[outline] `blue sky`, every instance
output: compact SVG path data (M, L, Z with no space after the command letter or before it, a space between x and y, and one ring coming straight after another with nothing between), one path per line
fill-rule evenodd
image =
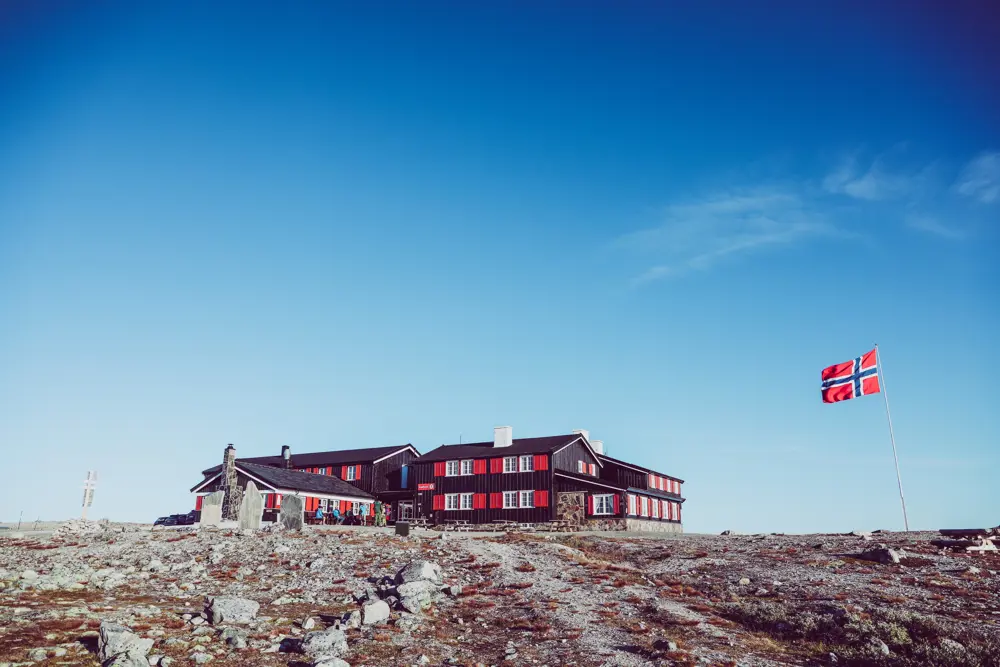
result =
M0 491L0 520L72 517L87 469L99 470L93 515L140 521L191 507L189 489L232 441L243 456L412 442L423 451L448 442L490 439L494 425L512 424L516 438L588 429L617 455L685 479L687 529L800 532L902 527L882 397L825 405L820 402L819 370L881 346L912 527L994 525L999 504L996 395L1000 198L1000 36L986 3L941 9L929 3L774 3L765 9L740 3L348 3L93 5L22 3L0 10L0 444L8 474Z

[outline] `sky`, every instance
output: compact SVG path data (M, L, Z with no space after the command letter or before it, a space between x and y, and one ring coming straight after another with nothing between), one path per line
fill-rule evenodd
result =
M879 346L912 529L997 525L1000 430L994 369L1000 364L1000 23L992 3L708 2L35 3L14 1L0 8L0 442L6 479L0 489L0 520L62 519L78 515L86 471L99 472L91 516L144 522L194 507L189 490L232 442L243 457L411 443L423 452L444 443L490 440L494 425L512 425L515 439L588 429L611 454L683 479L687 532L820 532L903 527L883 396L823 405L819 371Z

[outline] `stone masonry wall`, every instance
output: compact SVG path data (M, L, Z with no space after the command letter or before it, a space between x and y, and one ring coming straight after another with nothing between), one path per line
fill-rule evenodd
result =
M582 527L586 523L585 506L585 494L582 492L560 492L557 494L556 515L556 519L559 520L567 521L572 528Z

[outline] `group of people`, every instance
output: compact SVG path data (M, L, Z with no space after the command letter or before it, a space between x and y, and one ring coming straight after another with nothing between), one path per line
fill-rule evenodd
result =
M320 505L316 510L314 517L316 523L334 525L367 525L367 513L363 511L356 514L350 509L342 514L335 504L333 510L327 514ZM374 504L374 526L386 526L391 509L391 505L384 504L380 501L376 500Z

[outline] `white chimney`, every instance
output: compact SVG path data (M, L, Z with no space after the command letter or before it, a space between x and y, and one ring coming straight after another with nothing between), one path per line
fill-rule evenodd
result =
M604 454L604 446L602 440L594 440L590 442L591 446L597 454L602 455Z
M571 432L575 434L582 435L589 443L590 437L589 430L583 429L578 429Z
M512 445L512 426L501 426L494 428L494 448L507 447Z

